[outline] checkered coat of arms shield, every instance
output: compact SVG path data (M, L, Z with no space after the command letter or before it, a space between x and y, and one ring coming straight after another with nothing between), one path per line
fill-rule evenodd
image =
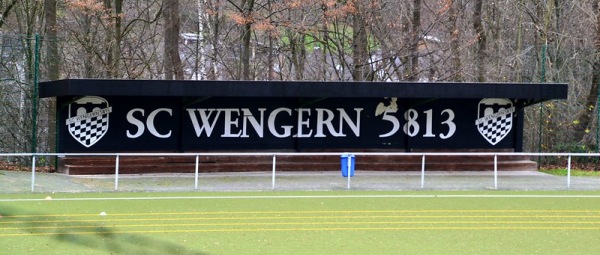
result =
M479 132L490 144L495 145L504 139L511 131L513 123L513 116L515 109L512 102L508 99L488 98L480 101L478 107L478 117L475 123Z
M75 101L68 106L69 110L68 117L66 123L68 130L72 137L85 147L89 148L100 140L107 132L109 124L109 115L112 111L112 108L104 98L95 96L86 96Z

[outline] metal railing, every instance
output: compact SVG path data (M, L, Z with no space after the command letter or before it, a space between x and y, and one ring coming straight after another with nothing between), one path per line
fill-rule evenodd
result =
M121 157L165 157L169 156L186 157L195 157L194 182L194 190L197 190L199 185L199 172L201 165L199 158L202 156L263 156L272 157L271 182L271 189L276 189L277 163L277 156L341 156L345 154L350 154L356 156L421 156L420 184L420 188L425 188L425 167L427 163L426 158L429 156L486 156L493 157L493 188L498 189L498 156L505 156L552 157L567 157L567 166L566 187L571 189L571 165L572 157L600 157L600 153L525 153L503 152L428 152L418 153L396 152L355 152L351 153L323 152L316 153L274 152L241 153L232 152L224 153L209 153L0 153L0 158L13 157L31 157L31 191L35 192L36 176L36 160L40 157L73 157L94 156L115 157L114 186L115 191L119 191L119 165ZM347 181L347 189L351 189L351 176L348 170Z

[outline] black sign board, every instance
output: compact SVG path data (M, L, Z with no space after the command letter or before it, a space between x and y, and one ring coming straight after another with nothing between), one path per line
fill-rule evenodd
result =
M431 149L513 148L518 145L522 110L512 100L502 98L425 100L390 98L360 98L356 99L336 98L267 98L213 97L197 102L187 102L183 99L170 97L145 97L85 96L69 102L59 97L59 105L63 105L59 112L60 152L121 151L271 150L294 150L367 149L394 149L398 150Z
M41 96L57 96L58 103L59 152L170 151L182 152L227 150L231 151L260 150L316 151L347 150L385 150L408 151L418 150L503 149L522 150L523 107L537 102L554 98L566 98L566 85L562 84L548 86L532 85L528 87L502 84L482 85L487 91L475 91L472 84L419 84L396 84L398 90L386 83L349 84L347 87L337 83L267 83L251 82L243 86L244 82L199 83L143 81L64 80L41 84ZM439 90L450 91L453 96L443 96ZM378 88L391 95L383 97ZM515 90L524 96L514 98ZM502 88L513 89L506 93ZM433 93L438 97L427 97Z

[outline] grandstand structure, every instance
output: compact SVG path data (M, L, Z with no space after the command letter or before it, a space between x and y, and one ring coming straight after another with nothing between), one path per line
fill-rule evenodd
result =
M373 155L357 158L356 168L361 170L402 171L418 170L420 166L419 152L522 152L524 108L548 100L567 99L568 84L449 83L439 82L416 83L376 82L252 81L193 81L69 79L40 83L40 97L57 97L58 153L145 152L237 152L241 153L254 152L415 152L415 156L398 156ZM168 156L128 158L120 162L121 173L193 172L194 158ZM207 156L201 158L202 171L260 171L270 169L271 158L254 156ZM278 169L294 171L339 169L339 157L328 155L288 156L278 159ZM427 169L432 170L487 170L493 164L492 159L474 156L440 156L428 159ZM61 171L76 174L111 173L115 158L89 157L61 157ZM499 170L530 170L536 168L536 163L523 156L504 156L498 161Z

